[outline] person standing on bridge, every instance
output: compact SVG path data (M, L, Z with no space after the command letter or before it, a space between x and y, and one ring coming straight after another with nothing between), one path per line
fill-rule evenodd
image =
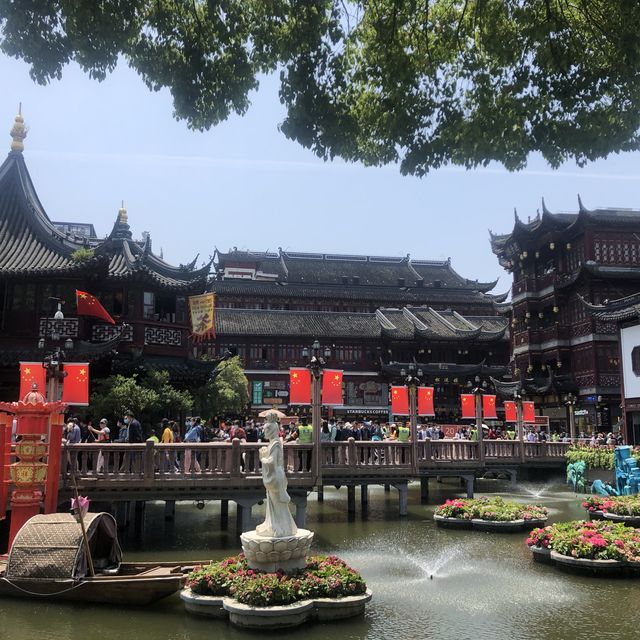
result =
M132 410L127 410L124 415L124 422L128 429L128 443L143 443L143 437L142 428L140 422L136 419Z
M298 427L298 441L300 444L309 445L313 443L313 426L308 424L308 420L305 416ZM307 452L299 452L299 471L309 471L311 467L312 451L308 450Z

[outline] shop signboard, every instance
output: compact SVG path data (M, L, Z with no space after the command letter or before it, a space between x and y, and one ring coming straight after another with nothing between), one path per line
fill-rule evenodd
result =
M263 390L264 386L262 381L252 381L252 404L257 405L263 405Z

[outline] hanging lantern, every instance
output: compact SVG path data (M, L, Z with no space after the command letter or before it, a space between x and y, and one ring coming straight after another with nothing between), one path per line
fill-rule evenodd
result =
M554 250L555 248L555 244L554 242L550 242L549 246L550 250Z

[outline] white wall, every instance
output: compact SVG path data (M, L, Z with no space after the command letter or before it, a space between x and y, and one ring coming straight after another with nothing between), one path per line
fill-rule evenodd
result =
M623 371L624 389L625 398L636 398L640 397L640 378L633 372L631 355L633 348L640 345L640 325L620 329L621 331L621 344Z

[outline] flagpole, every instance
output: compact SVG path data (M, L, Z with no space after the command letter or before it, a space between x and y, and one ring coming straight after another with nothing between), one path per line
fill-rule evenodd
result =
M88 538L84 522L84 516L79 501L79 495L76 476L75 469L71 464L71 459L68 447L68 443L65 443L65 449L67 456L67 461L71 470L74 491L76 503L76 508L79 518L85 550L91 576L95 578L95 572Z

